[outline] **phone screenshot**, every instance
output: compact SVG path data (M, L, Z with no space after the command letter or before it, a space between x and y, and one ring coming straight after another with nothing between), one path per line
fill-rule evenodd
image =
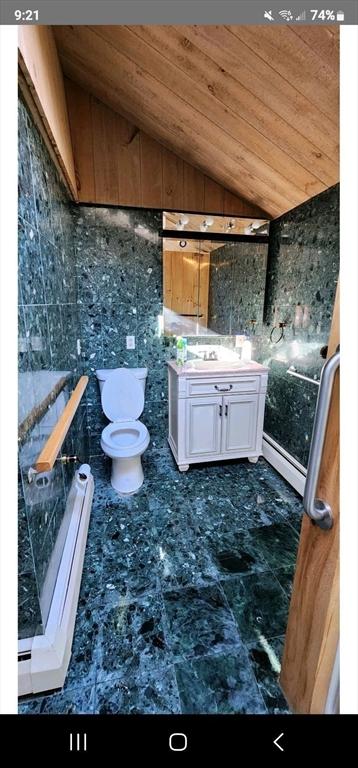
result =
M57 756L98 757L110 751L139 757L218 757L245 748L252 756L329 757L335 745L353 746L357 700L357 325L357 134L358 4L348 0L328 10L310 2L206 0L3 1L0 10L2 96L1 255L2 410L0 608L2 612L1 722L14 728L19 757L55 748Z

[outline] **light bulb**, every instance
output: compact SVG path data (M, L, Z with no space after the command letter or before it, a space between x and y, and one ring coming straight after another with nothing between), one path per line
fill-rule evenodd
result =
M184 230L185 226L188 224L189 220L189 218L185 215L181 215L179 220L176 225L176 229L179 230Z
M200 226L200 231L205 232L207 231L208 227L212 226L214 224L214 220L213 217L209 217L206 217Z

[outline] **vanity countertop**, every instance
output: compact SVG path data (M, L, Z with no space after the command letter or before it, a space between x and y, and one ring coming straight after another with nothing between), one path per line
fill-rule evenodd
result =
M269 369L261 364L254 361L246 362L240 360L234 361L207 360L195 359L187 361L184 365L178 365L175 360L168 361L168 365L179 377L189 377L227 375L234 375L261 374L267 372Z

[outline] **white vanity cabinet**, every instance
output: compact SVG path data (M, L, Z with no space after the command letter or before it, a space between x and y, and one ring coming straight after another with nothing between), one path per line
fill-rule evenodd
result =
M209 366L191 367L190 363L180 367L172 360L168 364L169 394L169 433L168 440L178 466L181 471L186 471L191 463L247 457L251 461L256 462L262 451L263 422L268 369L257 363L252 362L244 364L223 364L220 370L217 365L211 372Z

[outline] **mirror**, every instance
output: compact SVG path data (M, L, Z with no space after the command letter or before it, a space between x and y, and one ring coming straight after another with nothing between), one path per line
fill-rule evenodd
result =
M262 323L263 315L268 243L268 221L198 214L171 213L163 213L163 260L164 334L190 336L253 334Z

